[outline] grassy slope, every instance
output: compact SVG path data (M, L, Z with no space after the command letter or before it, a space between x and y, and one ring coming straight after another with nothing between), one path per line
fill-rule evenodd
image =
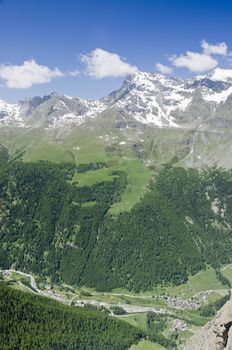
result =
M25 161L48 160L56 162L67 161L72 161L73 157L70 153L54 140L51 134L43 130L39 129L22 129L11 128L7 129L0 129L0 143L4 145L9 149L11 157L14 157L17 152L24 152L23 159Z
M232 284L232 264L228 265L224 267L223 267L221 271L226 278L228 278L228 279Z
M121 170L126 171L128 178L128 184L120 202L113 205L111 209L111 214L116 215L122 211L129 210L141 197L145 191L151 177L152 171L145 165L150 165L159 166L164 163L171 161L177 155L180 159L187 154L188 150L187 141L189 136L187 131L176 129L158 129L146 127L144 131L134 128L116 129L113 119L108 117L99 120L96 124L90 122L87 126L82 126L75 128L64 128L59 131L53 130L48 131L43 129L5 128L0 128L0 143L8 148L12 157L16 152L23 151L23 160L27 161L48 160L56 162L75 162L76 164L100 161L107 162L113 164L107 169L102 169L98 171L86 173L78 176L78 181L80 185L90 185L96 182L110 179L110 173L114 170Z
M89 171L85 173L80 174L76 174L74 180L77 181L80 186L90 186L97 182L106 181L110 181L112 177L112 172L117 170L127 172L127 177L128 183L126 189L122 195L121 201L117 203L114 203L110 211L110 213L114 215L126 210L130 210L135 203L139 201L146 189L152 174L151 170L138 160L133 160L131 161L121 161L115 162L107 168L100 169L96 171Z
M76 179L80 186L89 185L106 180L110 180L112 171L119 170L126 171L128 178L128 185L122 196L122 200L111 208L111 214L115 215L124 210L128 210L140 199L146 188L153 172L145 165L143 161L135 158L131 158L130 149L125 146L120 146L119 144L122 136L117 129L110 135L102 136L102 130L87 130L81 127L68 132L66 131L60 135L39 129L0 129L0 142L7 147L10 151L12 157L18 152L25 151L23 155L23 160L26 161L48 160L56 162L63 162L61 161L74 162L77 164L101 161L107 162L111 165L107 168L88 172L83 174L79 174ZM116 137L118 141L117 145L112 147L112 143L116 142Z
M41 159L54 158L61 161L71 157L77 163L105 160L127 160L140 159L150 163L156 165L168 162L177 154L181 158L189 151L186 145L188 138L188 132L177 129L163 129L147 128L142 132L135 128L123 129L118 129L106 120L104 123L96 125L82 126L72 129L64 128L60 131L53 130L49 131L43 129L3 128L0 129L0 143L4 145L10 149L11 154L15 153L17 149L25 149L24 161Z
M137 293L138 296L144 296L157 295L166 294L187 299L193 297L197 292L207 290L216 290L229 289L220 283L216 277L215 271L209 266L207 269L200 272L193 276L189 276L189 280L186 284L182 284L177 286L158 287L151 291ZM232 269L231 272L229 267L221 272L232 281ZM121 293L126 293L130 294L129 291L119 288L114 290L114 292Z
M185 284L179 286L171 287L166 287L165 290L168 294L175 296L179 296L189 298L196 294L197 292L207 290L213 290L224 289L224 288L220 282L216 277L215 271L210 267L205 270L200 272L193 276L189 276L189 281Z
M135 326L144 331L147 331L147 315L145 314L141 314L139 315L131 315L123 317L120 318L124 320L124 321L134 326Z
M120 318L122 319L126 322L140 329L145 332L147 331L147 326L146 322L147 318L146 314L142 314L140 315L133 315L127 316ZM161 350L166 349L160 345L147 340L141 340L137 345L133 345L130 349L131 350Z

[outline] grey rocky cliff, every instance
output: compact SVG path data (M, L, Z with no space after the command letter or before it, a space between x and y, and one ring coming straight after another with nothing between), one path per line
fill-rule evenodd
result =
M186 343L185 350L232 350L232 298L219 310L215 319L209 322L192 336Z

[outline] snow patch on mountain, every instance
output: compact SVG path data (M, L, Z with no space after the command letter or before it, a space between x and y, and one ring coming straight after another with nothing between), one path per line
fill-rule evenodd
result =
M106 97L99 100L90 100L67 96L61 96L55 93L48 96L40 97L36 97L30 100L21 101L17 104L9 104L0 100L0 125L6 125L11 124L25 126L37 124L41 121L40 125L45 125L45 127L57 128L69 124L79 125L85 122L89 118L95 118L101 113L110 109L118 112L125 122L125 127L127 124L127 116L135 120L140 123L147 125L152 125L158 127L182 127L192 123L196 119L200 121L202 112L203 119L207 118L207 113L214 113L218 104L226 102L228 98L232 93L232 70L228 70L217 68L210 73L187 80L164 76L165 75L142 72L137 72L127 77L121 87ZM212 102L216 104L212 108ZM206 104L209 103L209 110Z
M21 109L19 104L10 104L2 100L0 100L0 126L6 125L10 124L10 122L14 121L17 125L22 126L24 125L23 122L21 115Z
M172 112L177 109L185 110L191 101L190 95L192 90L190 88L188 92L184 87L184 81L173 78L168 78L160 74L154 74L142 72L138 72L133 75L128 77L121 88L110 97L114 98L110 102L111 106L117 107L121 110L126 111L127 114L144 124L152 124L158 127L178 127ZM109 101L106 100L107 104Z
M212 71L212 72L208 74L208 78L211 80L216 81L225 81L223 82L231 81L232 83L232 70L226 69L216 68L216 69Z
M204 99L207 101L215 102L218 103L225 102L227 99L232 93L232 85L231 87L224 91L218 93L208 94L204 96Z

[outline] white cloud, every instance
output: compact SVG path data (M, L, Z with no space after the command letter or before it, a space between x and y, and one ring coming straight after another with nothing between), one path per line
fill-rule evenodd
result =
M173 70L172 69L171 67L164 65L160 63L156 63L156 69L163 74L171 74Z
M80 75L80 71L79 70L75 70L73 71L69 71L68 74L69 75L73 77L76 77Z
M121 77L130 74L134 73L138 70L137 67L133 66L128 63L122 58L117 54L108 52L100 48L96 48L95 50L86 55L81 55L81 60L86 66L85 73L91 77L96 78L94 79L99 79L107 77Z
M179 56L174 56L170 58L170 60L175 67L180 68L186 68L191 71L194 72L204 72L210 70L214 68L218 65L218 61L209 55L205 53L201 53L188 51L186 53Z
M201 46L202 48L204 53L208 55L221 55L226 56L228 53L228 47L226 43L224 42L213 44L208 43L206 40L204 40L201 42Z
M178 56L175 55L170 58L172 65L178 68L185 68L192 72L205 72L215 68L218 64L218 60L215 57L215 55L220 55L226 58L230 57L231 54L228 52L228 48L227 43L223 42L212 44L206 41L207 40L202 40L201 44L201 48L202 48L201 52L196 52L188 51L185 53Z
M29 88L36 84L48 83L54 78L61 77L64 75L57 67L52 71L49 67L37 64L35 60L27 60L29 61L24 61L22 65L0 64L0 80L4 81L5 85L9 88L13 88L24 89Z

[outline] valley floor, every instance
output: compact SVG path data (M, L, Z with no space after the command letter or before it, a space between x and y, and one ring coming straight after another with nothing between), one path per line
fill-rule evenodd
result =
M209 304L227 294L227 288L222 286L217 279L213 269L209 268L190 278L189 283L176 287L157 288L153 291L141 293L136 293L120 290L109 292L97 292L91 289L82 288L76 289L67 285L50 285L41 280L40 278L20 271L10 270L1 270L0 272L6 282L17 289L24 290L46 297L51 298L68 305L72 306L101 308L106 308L111 315L140 328L140 329L147 332L147 313L154 313L163 317L167 320L166 328L163 332L168 339L173 334L178 334L178 348L181 349L187 338L196 332L197 329L205 324L211 318L201 316L198 311L200 306ZM130 350L160 350L165 348L160 345L147 340L133 346ZM232 264L222 267L223 274L232 282ZM119 315L114 310L118 308L122 311Z

